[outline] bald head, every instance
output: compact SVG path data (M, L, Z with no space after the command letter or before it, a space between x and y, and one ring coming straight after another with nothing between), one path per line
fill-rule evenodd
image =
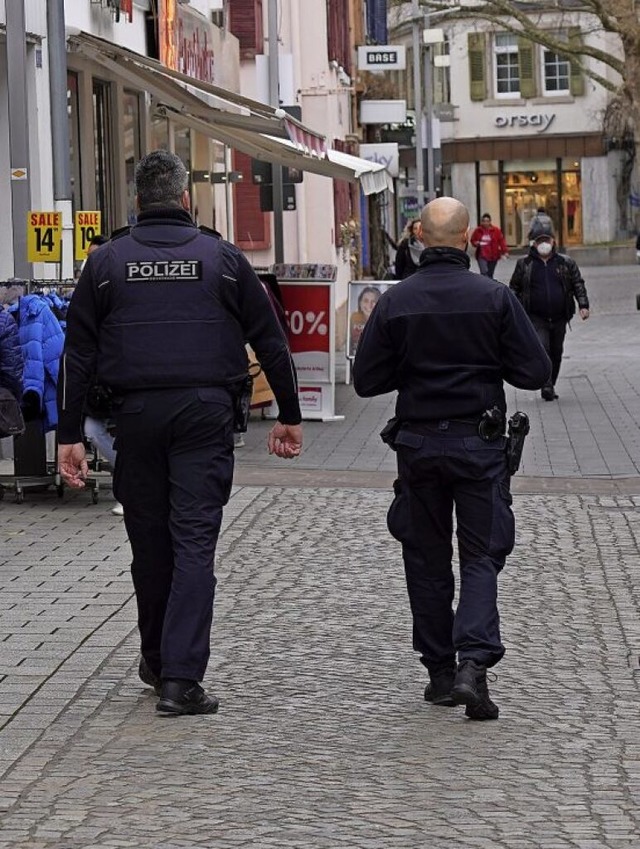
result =
M440 197L428 203L423 209L421 217L424 244L428 247L453 247L465 250L468 239L469 214L465 206L456 199L449 197Z

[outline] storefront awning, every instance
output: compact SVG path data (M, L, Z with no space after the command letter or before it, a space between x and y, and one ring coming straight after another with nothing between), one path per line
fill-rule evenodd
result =
M278 109L168 68L157 61L87 33L80 32L68 37L70 48L104 67L128 84L149 91L156 104L156 111L257 159L284 165L336 179L360 182L365 194L380 192L393 185L383 166L329 149L325 138Z

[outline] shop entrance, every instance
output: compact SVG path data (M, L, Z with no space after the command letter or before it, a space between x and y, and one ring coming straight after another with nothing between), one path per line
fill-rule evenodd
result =
M479 163L479 187L480 209L497 212L496 207L500 207L502 227L508 247L523 248L528 246L527 236L533 217L542 206L553 221L557 241L563 246L582 243L583 237L581 209L581 178L579 161L567 158L555 160L484 162Z
M573 160L563 160L535 163L516 162L504 163L503 175L505 223L507 243L512 246L526 246L530 223L538 208L543 207L554 223L557 241L562 245L578 244L582 242L581 189L580 162Z
M538 208L543 207L554 222L554 228L558 233L558 192L555 171L542 171L510 172L504 174L505 230L506 241L511 246L524 246L528 244L527 236L531 222Z

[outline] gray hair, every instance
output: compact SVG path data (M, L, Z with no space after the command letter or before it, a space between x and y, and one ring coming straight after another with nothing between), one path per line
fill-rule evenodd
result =
M135 184L139 207L141 211L152 206L180 206L183 193L188 187L188 173L182 161L177 155L165 150L156 150L143 157L138 163L135 170Z

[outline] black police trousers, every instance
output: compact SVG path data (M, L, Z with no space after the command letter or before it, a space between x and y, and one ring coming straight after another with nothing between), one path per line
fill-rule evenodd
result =
M490 443L481 440L474 424L443 421L415 429L400 429L395 442L399 476L394 486L396 495L388 514L388 526L392 535L401 542L409 598L413 619L413 644L431 673L454 666L455 662L470 659L489 667L497 663L504 655L497 603L497 578L516 540L504 436ZM453 610L455 583L452 565L454 509L458 545L460 581L457 609Z
M137 600L141 651L151 670L162 677L202 681L209 659L215 585L214 558L223 510L231 492L233 468L232 396L222 387L151 390L127 393L115 406L117 456L114 475L114 495L124 508L124 520L133 555L132 576Z

